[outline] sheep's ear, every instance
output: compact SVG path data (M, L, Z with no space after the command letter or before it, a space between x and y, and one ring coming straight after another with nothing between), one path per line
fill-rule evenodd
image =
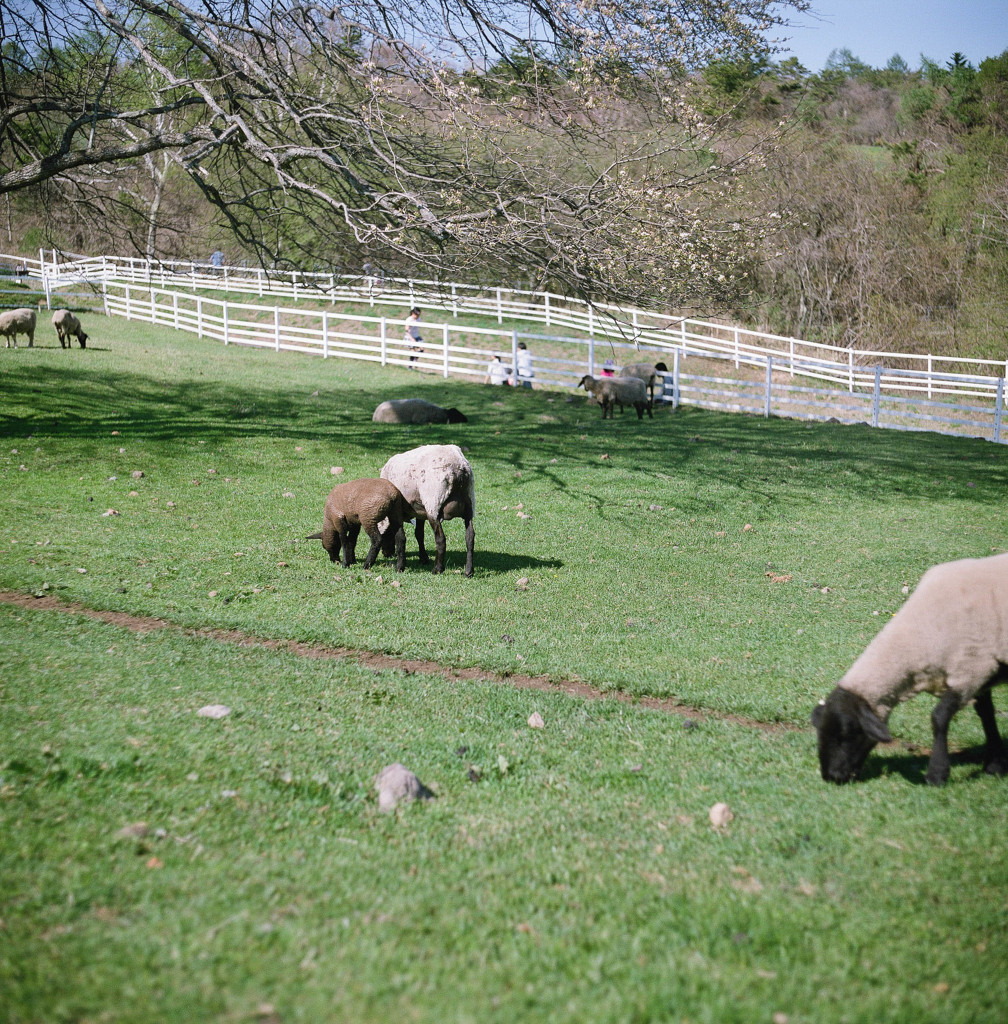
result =
M814 728L818 729L821 725L825 712L825 701L821 699L813 710L811 718L811 723Z
M864 703L859 709L858 720L868 737L876 742L883 743L891 742L892 738L886 724Z

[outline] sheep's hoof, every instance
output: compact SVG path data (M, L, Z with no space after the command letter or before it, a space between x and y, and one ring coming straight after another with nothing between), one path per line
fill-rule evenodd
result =
M929 769L926 776L926 783L932 786L939 787L946 785L949 775L949 770L947 767L943 769Z
M1003 757L999 757L990 761L986 764L984 769L987 774L1002 776L1008 774L1008 758Z

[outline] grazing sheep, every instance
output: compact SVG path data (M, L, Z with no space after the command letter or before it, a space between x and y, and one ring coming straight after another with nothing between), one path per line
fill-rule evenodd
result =
M668 368L664 362L660 361L654 364L641 362L628 364L622 367L619 373L619 378L633 377L643 379L648 388L650 400L653 407L655 385L659 380L659 372L667 372Z
M17 335L26 334L28 338L28 347L33 347L33 342L37 319L36 310L29 308L18 308L0 313L0 335L6 336L6 347L10 348L13 339L13 347L17 348Z
M475 511L473 470L457 445L424 445L391 457L380 472L380 476L396 485L410 504L416 516L415 534L419 547L420 563L425 564L429 561L424 544L424 522L429 521L434 532L436 551L433 573L443 573L446 545L443 521L460 517L465 521L467 554L464 574L470 578L473 574L474 536L473 518Z
M445 409L425 400L416 398L386 400L377 406L373 414L373 422L390 424L467 423L467 417L455 408Z
M637 411L638 419L643 419L643 412L647 410L649 418L653 418L652 411L647 399L646 385L641 378L628 377L595 379L590 375L584 375L578 385L593 395L602 405L603 419L612 417L614 404L632 404Z
M817 731L821 773L825 780L840 783L854 780L874 744L892 740L886 722L896 704L924 691L941 696L932 714L933 744L926 779L932 785L944 785L950 773L947 740L948 725L957 711L972 700L983 726L986 742L985 770L992 774L1008 774L1008 755L996 726L990 688L1008 681L1008 554L944 563L927 570L911 597L868 646L831 693L814 711L811 720Z
M67 309L60 309L53 314L52 323L56 331L61 348L70 348L70 338L76 337L82 349L85 348L88 336L83 330L79 319Z
M393 484L383 479L363 478L338 485L332 489L325 503L323 529L321 533L310 535L309 539L321 538L323 546L334 563L338 557L345 568L356 562L355 550L359 533L362 527L372 543L362 567L367 569L371 568L385 539L394 546L397 571L403 571L405 562L405 534L403 524L414 517L412 507ZM387 518L388 524L384 538L378 528Z

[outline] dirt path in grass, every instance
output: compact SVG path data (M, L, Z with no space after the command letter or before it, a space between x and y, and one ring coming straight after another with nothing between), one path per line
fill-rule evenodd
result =
M258 637L240 630L185 627L161 618L92 609L75 602L65 602L51 595L39 597L0 590L0 603L32 610L74 614L139 633L168 630L187 636L240 646L282 651L306 658L329 660L345 659L375 670L390 670L437 675L452 682L487 681L517 688L564 694L588 700L606 699L692 719L715 719L770 732L799 731L800 727L786 723L768 723L734 714L692 707L670 698L638 697L619 691L604 691L581 682L515 673L505 674L478 668L455 668L430 660L398 657L364 650Z

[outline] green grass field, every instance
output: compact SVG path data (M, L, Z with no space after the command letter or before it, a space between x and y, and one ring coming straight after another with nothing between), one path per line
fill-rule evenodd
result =
M863 782L839 789L820 781L808 714L933 562L1008 550L1008 450L980 441L679 410L606 421L581 393L482 387L376 366L211 345L174 332L96 318L87 349L0 350L0 471L3 477L0 589L95 609L162 618L170 628L147 632L39 606L0 608L0 1021L913 1021L1001 1021L1008 995L1007 783L981 773L979 722L967 711L952 723L953 775L944 791L923 786L932 702L923 697L897 710L890 722L898 742L871 755ZM420 568L410 535L404 574L382 559L371 571L330 564L313 533L334 482L376 474L390 454L430 441L462 444L477 474L476 576L464 578L462 523L448 523L448 570L439 578ZM470 423L419 428L372 425L377 402L413 394L462 409ZM407 763L436 794L434 800L379 814L371 781L391 761ZM403 663L387 668L278 648L270 640L387 653ZM615 699L585 699L509 685L509 674L583 683ZM688 709L675 715L614 696L671 698ZM719 800L736 814L726 830L712 829L706 813ZM220 722L195 714L210 702L233 708ZM467 682L434 670L476 668Z

